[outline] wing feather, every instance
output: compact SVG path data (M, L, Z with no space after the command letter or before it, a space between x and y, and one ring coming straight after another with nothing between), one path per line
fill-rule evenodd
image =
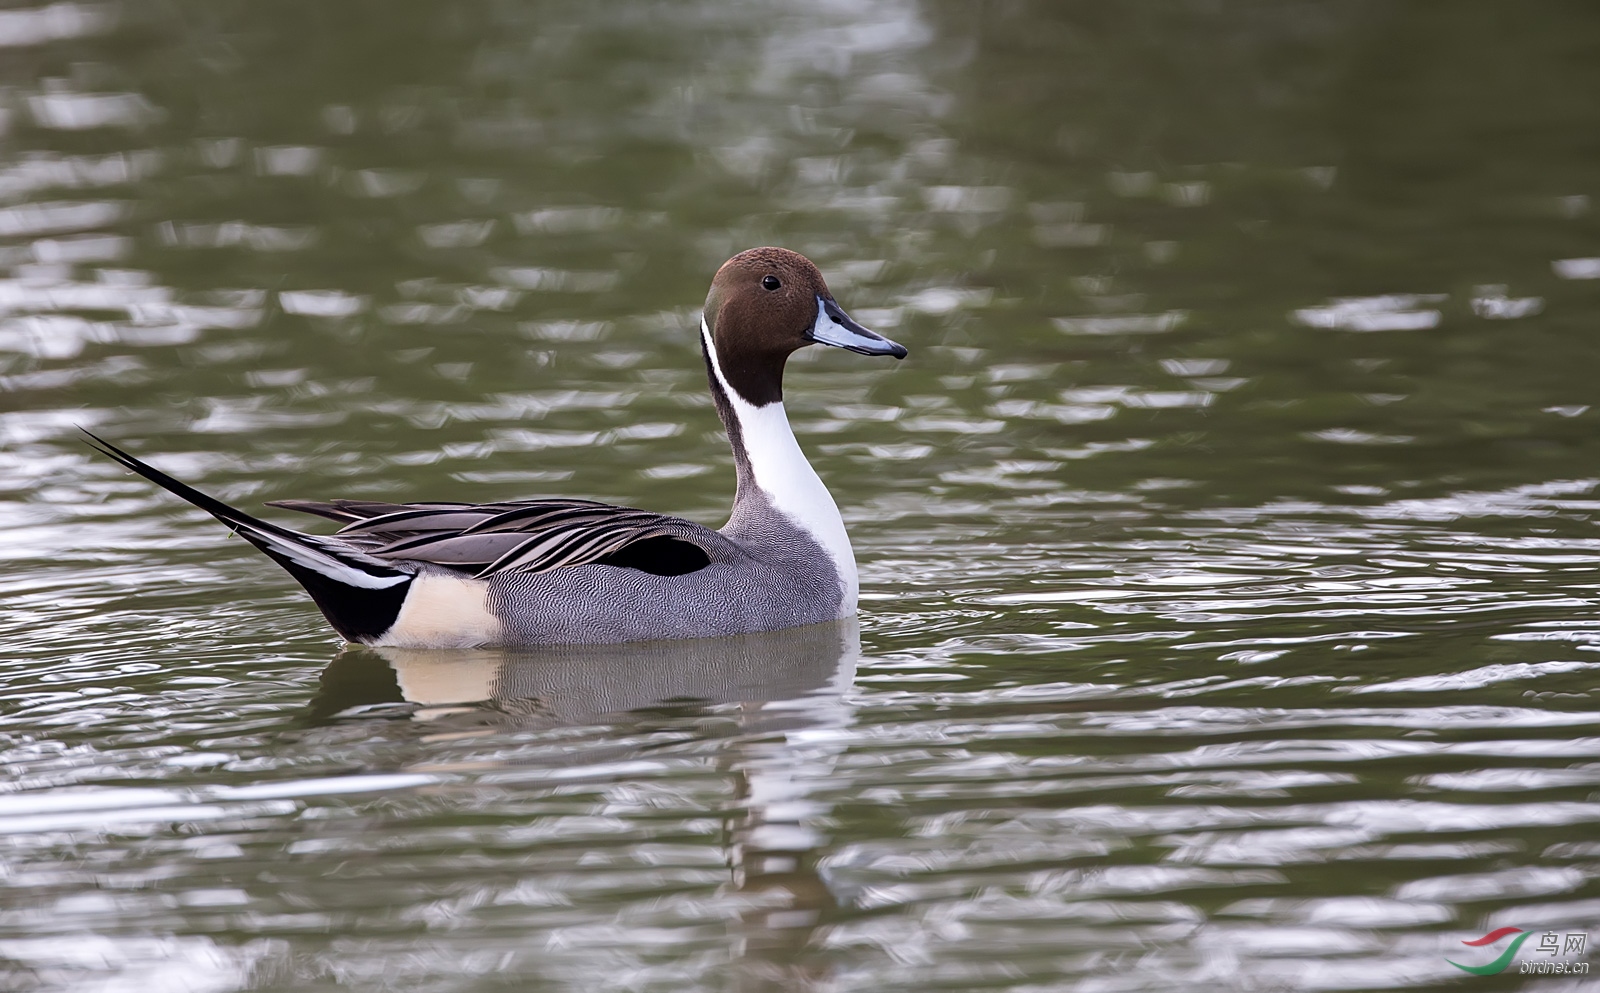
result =
M588 504L579 506L564 505L531 507L521 507L501 513L473 528L474 532L495 531L532 531L551 527L588 521L602 522L640 515L655 517L661 516L633 509L599 504Z
M400 504L355 500L274 502L278 506L329 518L344 523L336 538L381 560L425 562L467 572L480 579L503 574L532 574L620 557L618 563L652 571L656 566L639 563L661 549L663 540L681 551L670 556L676 564L663 576L697 568L695 561L729 560L743 553L719 533L682 519L582 499L550 498L476 505L454 502Z
M480 536L446 532L414 536L367 549L368 553L382 558L424 561L456 567L477 569L501 556L526 540L526 536L511 534Z
M527 538L480 570L478 576L485 577L506 572L542 572L571 563L571 556L564 554L576 542L582 538L582 533L569 530L558 530L553 532L541 532Z
M461 508L408 510L380 515L347 525L338 532L342 535L373 534L404 532L460 532L494 519L496 515L492 508L465 507Z

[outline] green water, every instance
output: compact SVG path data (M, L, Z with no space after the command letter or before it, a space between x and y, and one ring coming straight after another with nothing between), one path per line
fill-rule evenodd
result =
M1499 926L1600 939L1599 616L1600 12L1585 4L910 2L215 3L67 2L0 9L0 937L0 988L32 991L967 990L1584 989L1586 976L1522 976L1520 963L1587 961L1529 940L1500 977L1465 975L1510 945L1462 946ZM501 499L547 494L602 498L721 524L733 491L732 463L705 390L695 326L710 274L734 251L770 242L808 253L852 315L910 347L905 363L812 349L791 364L785 399L797 434L843 510L862 568L860 623L721 642L555 652L377 653L344 649L286 576L215 523L86 450L80 424L249 511L278 498Z

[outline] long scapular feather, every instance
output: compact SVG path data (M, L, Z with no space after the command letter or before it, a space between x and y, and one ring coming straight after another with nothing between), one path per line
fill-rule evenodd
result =
M453 503L386 504L351 501L279 501L273 504L343 521L337 538L379 560L427 563L465 572L480 580L508 574L532 574L596 562L619 565L671 576L697 570L717 558L725 561L740 556L737 548L723 536L692 522L641 510L580 499L544 498L477 505Z

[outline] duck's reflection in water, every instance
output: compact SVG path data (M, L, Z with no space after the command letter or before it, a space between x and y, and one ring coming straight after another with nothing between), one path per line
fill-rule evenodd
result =
M616 729L619 743L597 744L591 737L571 759L586 765L624 761L661 746L636 737L656 719L680 728L685 718L715 714L720 731L697 739L697 750L713 746L717 770L731 779L735 802L724 814L730 875L727 891L737 909L734 989L803 989L827 978L822 956L807 953L813 933L837 902L815 867L828 840L818 827L830 810L822 796L846 737L838 732L853 720L845 695L853 680L859 649L859 626L851 620L770 633L705 640L534 649L424 650L351 648L337 656L326 669L311 714L318 722L364 714L407 716L445 737L494 735L510 726L519 729L595 727ZM438 771L469 771L518 765L513 757L468 766L429 766Z

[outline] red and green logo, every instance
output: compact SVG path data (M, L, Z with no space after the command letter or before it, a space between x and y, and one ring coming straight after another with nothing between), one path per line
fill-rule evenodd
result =
M1526 932L1519 928L1507 926L1497 929L1477 939L1463 941L1462 944L1473 947L1489 946L1509 935L1517 935L1501 955L1492 961L1482 965L1466 965L1447 959L1448 963L1466 972L1482 976L1499 974L1509 967L1519 948L1531 936L1531 932Z

